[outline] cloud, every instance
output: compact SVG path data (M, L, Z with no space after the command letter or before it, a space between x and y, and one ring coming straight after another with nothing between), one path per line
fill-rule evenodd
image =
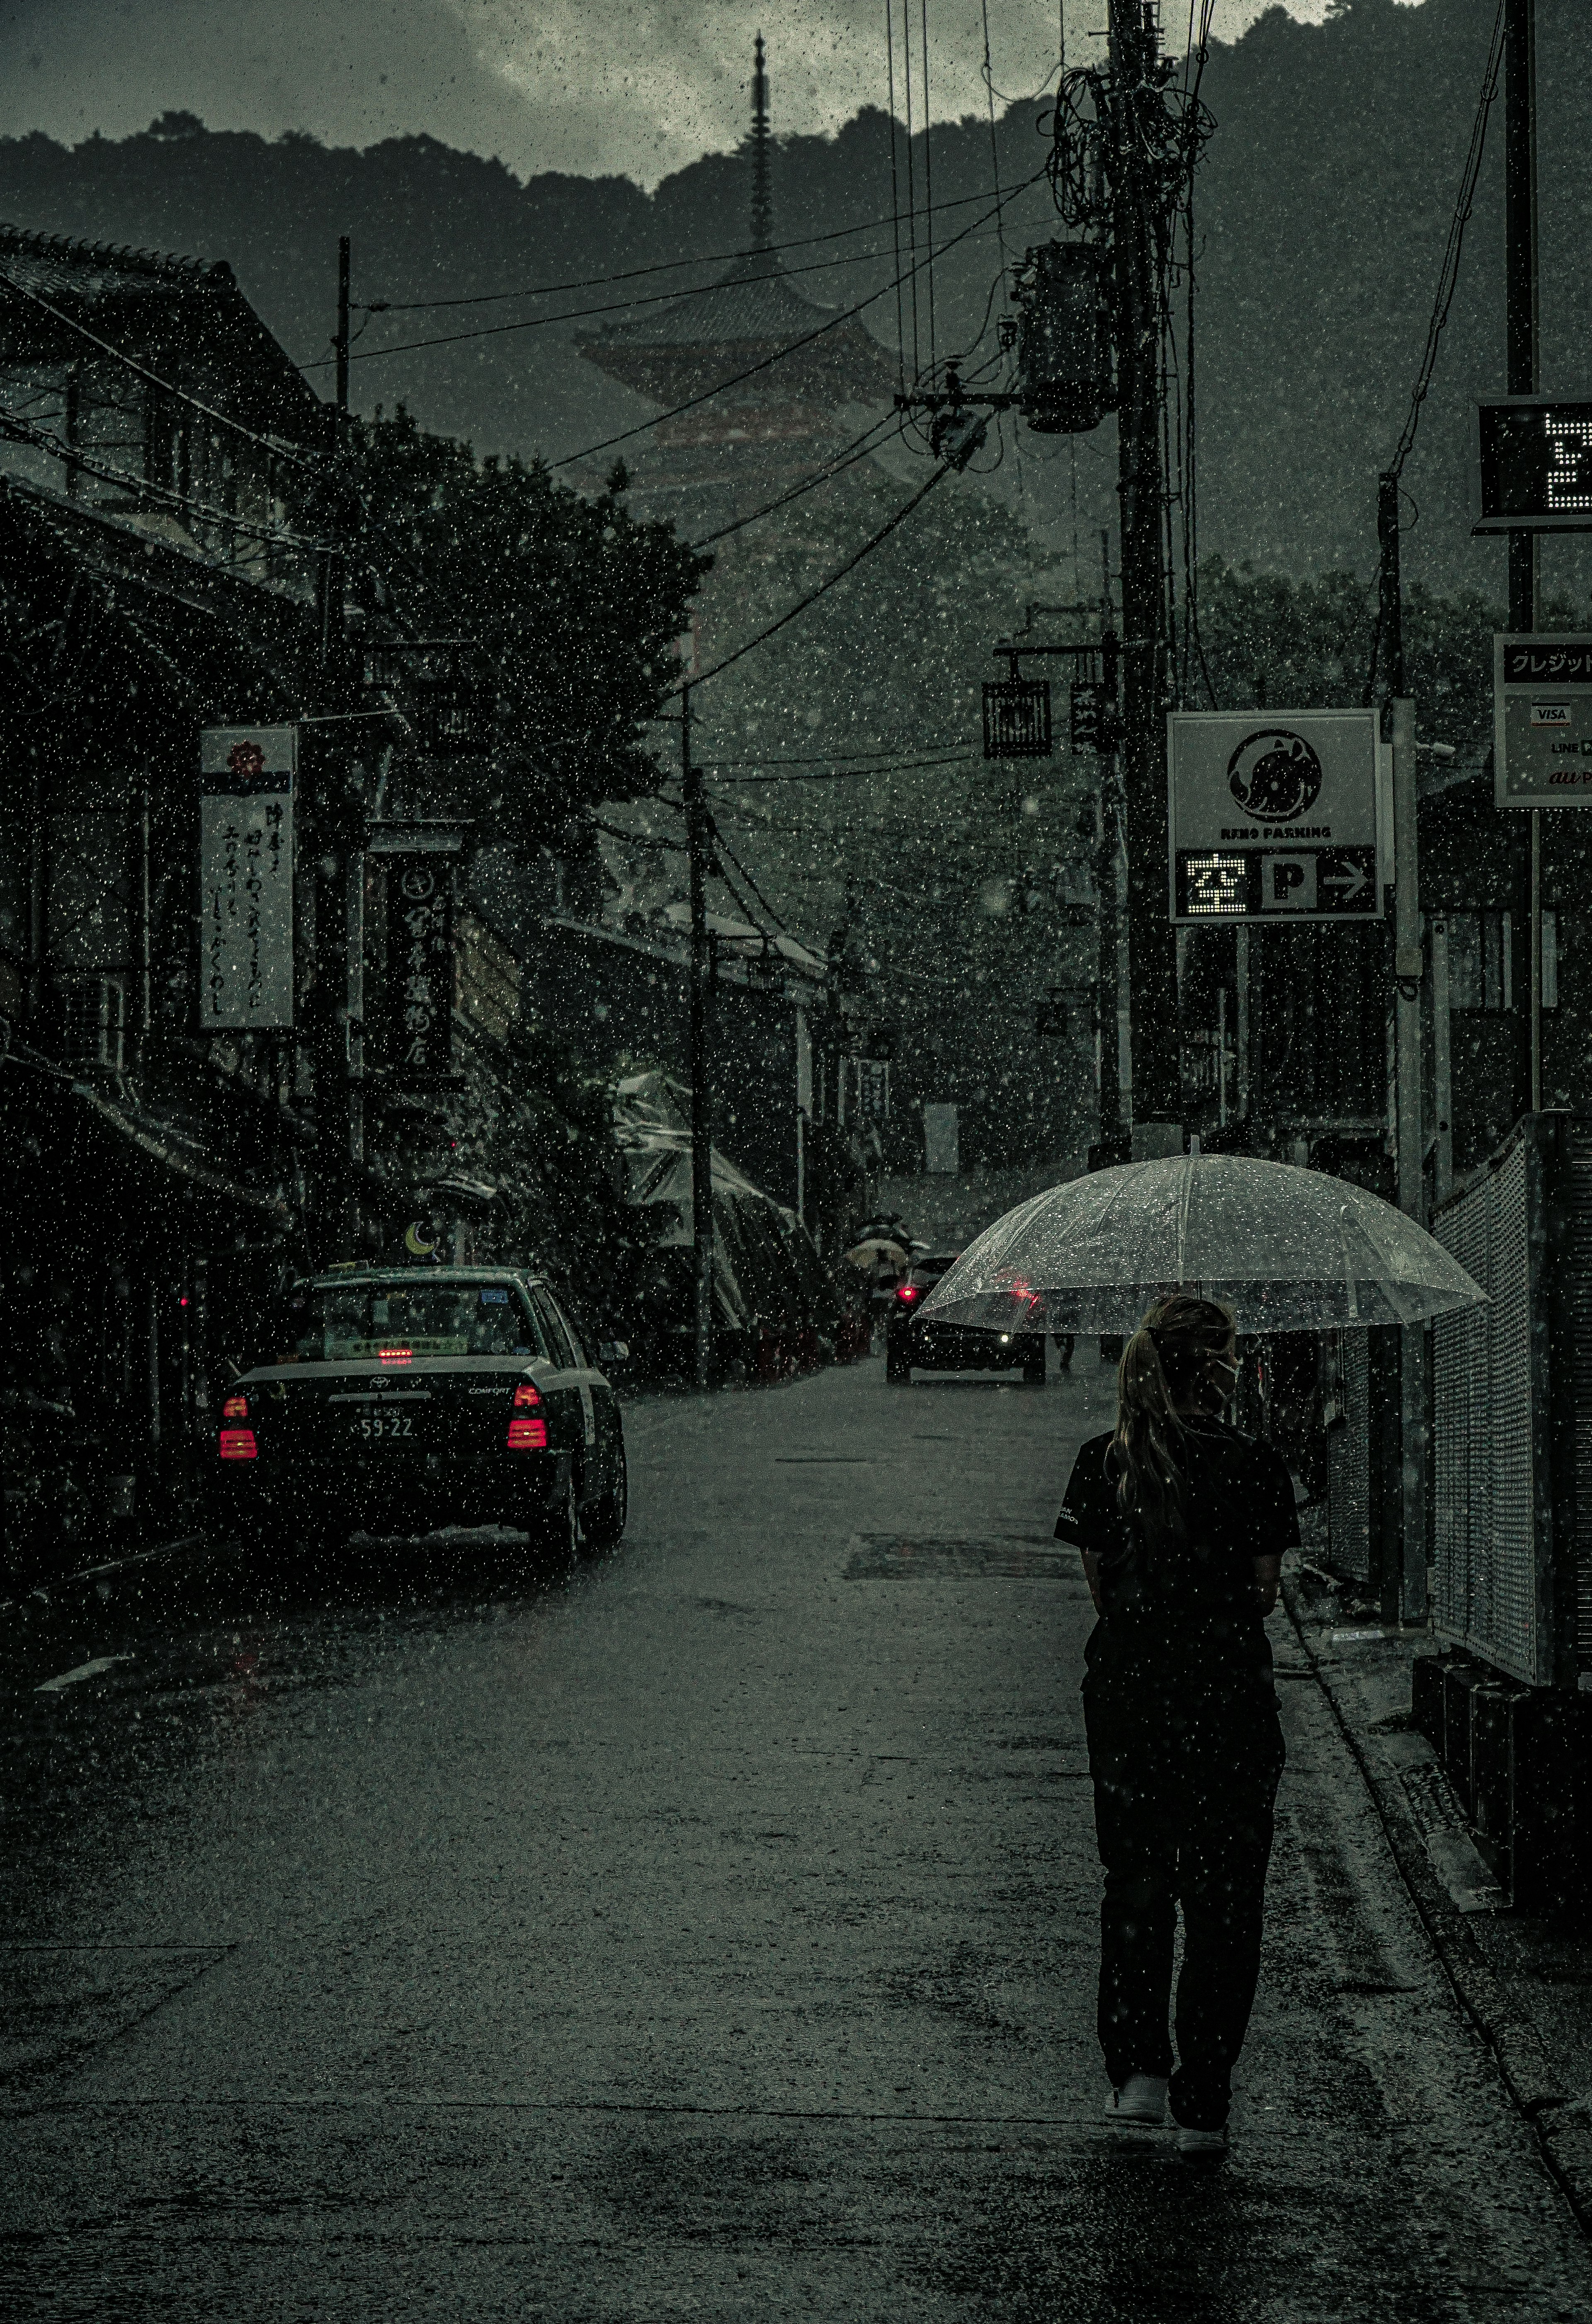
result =
M733 147L746 125L752 34L760 22L769 40L775 127L783 134L833 131L863 104L886 101L882 10L851 0L790 0L766 12L732 0L0 0L0 132L42 130L73 143L92 132L125 136L167 108L191 111L214 128L301 129L346 145L417 133L503 160L518 172L625 173L648 185L703 152ZM975 7L930 0L930 97L937 119L984 110L981 18ZM1026 95L1053 71L1058 48L1056 0L1005 0L992 14L995 85L1006 96ZM1103 0L1066 0L1069 42L1075 60L1094 53ZM1216 31L1231 39L1261 11L1262 0L1217 0ZM1288 0L1291 14L1319 19L1328 0ZM918 72L919 5L912 0L914 77Z

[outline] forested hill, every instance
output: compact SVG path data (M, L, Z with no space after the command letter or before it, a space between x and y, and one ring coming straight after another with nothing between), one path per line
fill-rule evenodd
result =
M1199 176L1199 386L1202 549L1294 571L1368 565L1375 471L1395 440L1421 346L1495 10L1495 0L1344 0L1323 26L1300 25L1276 9L1210 60L1203 91L1219 124ZM353 234L356 301L440 300L518 286L571 282L735 248L745 240L744 164L709 156L645 194L625 180L542 175L522 183L503 166L420 136L343 151L293 134L271 143L171 115L141 136L63 147L40 135L0 141L0 216L31 227L231 259L245 289L296 358L310 364L329 351L338 234ZM578 357L572 341L605 325L589 315L366 361L384 346L560 315L707 279L699 270L486 307L441 307L364 318L354 391L363 409L405 399L423 422L495 449L560 457L645 415L645 408ZM1439 584L1500 587L1494 550L1467 540L1465 476L1468 400L1502 385L1501 105L1444 352L1408 481L1421 518L1408 547L1412 568ZM1572 164L1588 109L1569 4L1540 10L1545 369L1550 385L1578 387L1591 308L1581 256L1592 192ZM865 109L833 139L791 139L776 155L776 233L817 236L889 213L891 162L884 115ZM1075 468L1081 524L1106 514L1114 449L1109 424L1078 449L1033 444L1023 471L1031 511L1055 543L1071 529ZM946 235L980 221L992 181L988 124L971 120L934 132L933 183ZM1000 258L992 224L980 226L936 270L939 348L976 336ZM789 253L793 268L846 256L798 278L810 297L838 306L885 289L893 270L888 231ZM999 130L1001 175L1007 189L1033 176L1045 152L1032 102L1011 108ZM1049 231L1043 180L1006 208L1008 247ZM896 300L886 291L865 312L872 329L893 342Z

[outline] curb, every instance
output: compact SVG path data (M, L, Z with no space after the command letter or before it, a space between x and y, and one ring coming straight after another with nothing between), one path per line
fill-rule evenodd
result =
M88 1606L105 1603L128 1582L137 1583L147 1572L174 1565L206 1549L208 1537L201 1532L195 1532L20 1590L16 1595L0 1598L0 1625L21 1628L68 1617Z
M1396 1770L1377 1767L1309 1637L1291 1577L1282 1591L1288 1615L1304 1656L1373 1801L1402 1878L1457 1998L1493 2054L1510 2097L1534 2131L1545 2164L1563 2190L1582 2228L1592 2234L1592 2101L1566 2094L1535 2025L1524 2016L1490 1966L1467 1922L1438 1877Z

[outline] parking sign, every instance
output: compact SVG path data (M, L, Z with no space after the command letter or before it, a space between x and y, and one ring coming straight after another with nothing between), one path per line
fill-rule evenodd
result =
M1377 713L1360 711L1173 713L1169 719L1170 914L1174 922L1194 925L1229 920L1361 919L1381 918Z

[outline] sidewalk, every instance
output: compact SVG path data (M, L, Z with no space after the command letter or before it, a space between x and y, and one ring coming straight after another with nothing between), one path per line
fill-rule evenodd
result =
M1513 1912L1474 1843L1460 1803L1430 1743L1410 1719L1412 1653L1430 1645L1426 1633L1385 1628L1355 1597L1352 1589L1302 1563L1284 1579L1284 1595L1297 1640L1365 1783L1412 1899L1460 2004L1492 2051L1514 2104L1532 2126L1545 2158L1586 2226L1592 2229L1592 1944L1573 1923Z

